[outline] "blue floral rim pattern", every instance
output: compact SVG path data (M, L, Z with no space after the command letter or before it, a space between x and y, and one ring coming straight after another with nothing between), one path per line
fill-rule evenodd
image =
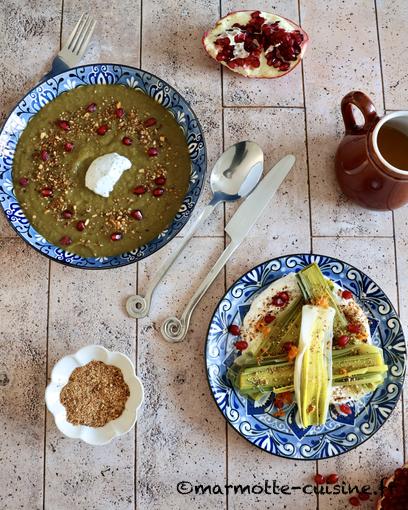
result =
M327 256L302 254L280 257L261 264L247 272L233 284L219 303L212 318L208 332L205 354L208 382L217 406L233 428L251 443L269 453L282 457L301 460L312 460L328 458L345 453L361 444L375 434L390 416L398 400L404 381L406 348L401 323L390 301L376 283L361 271L339 260ZM226 376L227 371L238 354L233 344L237 339L227 332L231 323L240 325L254 298L274 281L291 272L297 272L312 262L317 262L324 275L351 291L369 319L373 343L383 349L384 357L389 369L383 385L351 407L352 413L346 416L337 405L331 405L328 420L324 426L300 429L295 421L296 403L292 404L285 409L285 417L274 417L273 396L258 406L235 391Z
M202 129L196 116L189 105L177 91L160 78L137 68L115 64L95 64L74 68L48 79L36 86L18 103L9 116L0 134L0 203L11 226L25 241L41 253L56 261L72 266L89 269L97 269L119 267L138 261L150 255L162 247L181 231L187 221L198 200L203 185L206 169L206 149ZM120 84L144 92L169 110L184 132L188 145L192 165L188 190L181 207L170 226L149 243L134 250L117 256L93 258L84 258L51 244L38 233L25 216L16 198L13 187L12 171L13 159L19 137L29 121L43 106L61 94L77 87L96 84Z

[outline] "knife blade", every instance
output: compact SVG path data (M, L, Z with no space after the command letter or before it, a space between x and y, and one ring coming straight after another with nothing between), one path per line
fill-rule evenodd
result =
M254 190L244 201L239 207L226 226L225 230L234 243L240 243L247 235L260 216L295 163L296 158L292 155L287 155L278 162L258 184Z

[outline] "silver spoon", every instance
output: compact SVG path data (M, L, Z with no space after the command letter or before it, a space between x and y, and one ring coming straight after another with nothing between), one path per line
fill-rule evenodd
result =
M248 195L255 188L261 177L263 169L263 150L253 141L242 141L228 148L217 160L213 168L210 179L210 183L213 196L209 203L202 211L181 241L176 251L167 258L152 278L147 289L145 297L140 295L130 296L126 303L126 308L129 315L134 318L142 318L148 315L150 308L151 300L154 290L199 227L210 215L218 203L235 201Z

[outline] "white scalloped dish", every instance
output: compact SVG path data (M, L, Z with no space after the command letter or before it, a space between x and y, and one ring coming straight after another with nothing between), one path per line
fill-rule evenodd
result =
M72 355L65 356L55 365L51 373L51 380L45 391L45 400L48 410L53 414L57 428L66 436L72 438L78 438L91 445L102 445L108 443L113 439L130 431L136 422L138 410L143 402L144 394L142 383L136 375L132 361L125 354L110 351L100 345L89 345L81 349ZM80 425L73 425L66 420L66 410L59 399L62 388L66 385L71 374L75 368L85 365L93 360L101 361L109 365L114 365L121 370L125 381L129 388L130 395L126 403L125 408L121 416L102 427L92 427Z

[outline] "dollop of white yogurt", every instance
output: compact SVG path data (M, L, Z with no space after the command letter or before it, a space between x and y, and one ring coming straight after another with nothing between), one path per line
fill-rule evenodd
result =
M95 193L103 197L109 197L109 195L120 178L124 171L128 170L132 165L131 161L127 158L116 153L108 153L97 158L93 161L86 172L85 181L85 186Z

